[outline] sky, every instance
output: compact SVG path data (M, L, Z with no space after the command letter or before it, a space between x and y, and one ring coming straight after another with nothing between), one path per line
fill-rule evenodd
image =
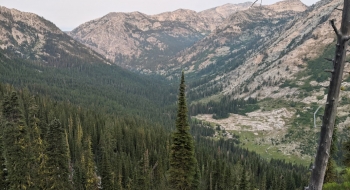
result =
M69 31L86 22L103 16L111 12L129 12L138 11L150 15L156 14L168 11L173 11L180 8L189 9L197 11L201 11L228 3L236 4L254 0L0 0L0 6L4 6L8 8L14 8L21 11L34 13L52 22L62 30L65 31ZM307 5L311 5L317 2L319 0L300 0ZM262 0L262 3L268 5L281 0Z

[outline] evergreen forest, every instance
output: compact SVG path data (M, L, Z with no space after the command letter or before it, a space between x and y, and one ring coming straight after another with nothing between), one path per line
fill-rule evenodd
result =
M213 113L215 118L225 118L229 112L243 114L258 107L256 98L247 100L224 98L219 102L211 102L207 104L187 104L185 96L191 86L185 90L186 82L183 76L178 92L179 79L168 81L158 76L143 76L125 70L117 66L98 62L90 63L83 53L82 60L75 61L68 56L59 61L49 60L54 65L46 65L39 61L22 59L0 49L0 167L0 190L35 189L84 189L129 190L135 189L150 190L185 189L214 190L288 190L303 189L308 182L310 172L306 166L275 159L266 159L240 146L240 139L238 135L231 139L212 138L217 131L207 123L191 119L190 115L201 113ZM187 148L186 159L176 160L178 147L182 142ZM197 98L190 94L189 101ZM177 166L185 166L180 172Z
M3 168L1 172L0 185L2 189L173 189L170 170L171 164L170 156L172 144L174 140L171 135L175 121L168 122L169 126L165 126L162 120L155 121L135 115L123 115L96 109L86 108L67 101L58 101L51 97L33 93L27 88L21 88L17 89L8 84L0 84L1 114L0 118L1 124L1 164ZM255 153L239 147L239 141L234 139L226 140L215 140L209 137L214 131L205 124L197 121L190 121L194 150L195 164L191 166L194 170L196 185L190 188L195 189L302 189L307 182L307 169L303 166L294 165L280 160L264 160Z

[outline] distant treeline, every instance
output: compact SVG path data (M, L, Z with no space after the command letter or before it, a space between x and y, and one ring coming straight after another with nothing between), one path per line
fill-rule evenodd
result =
M251 112L260 108L258 104L257 103L257 99L251 98L246 99L248 100L240 99L232 99L228 96L226 96L222 98L221 97L220 101L210 101L207 103L196 103L191 105L190 109L190 113L191 115L204 114L214 114L213 117L215 119L220 119L229 117L229 113L244 115L249 112Z

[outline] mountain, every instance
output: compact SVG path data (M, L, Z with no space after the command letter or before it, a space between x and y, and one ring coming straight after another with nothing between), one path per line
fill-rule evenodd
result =
M316 58L321 55L324 49L334 41L334 37L330 26L327 21L332 18L336 18L340 16L340 11L335 11L334 8L340 6L340 1L322 1L317 4L309 8L305 11L297 14L293 11L274 11L276 4L264 7L255 7L247 11L238 12L232 15L212 34L198 42L193 46L180 53L173 61L174 62L187 70L187 72L197 78L209 77L212 82L223 84L222 93L227 94L234 94L236 98L243 97L257 97L261 99L271 96L272 92L278 90L275 87L283 84L286 80L295 78L295 74L304 70L307 66L307 62ZM291 9L295 9L294 5L296 1L286 1ZM268 83L273 84L269 87L259 88ZM275 97L284 97L287 94L281 93ZM304 8L299 10L305 10L306 6L300 6L300 3L296 5Z
M330 76L322 71L330 66L323 58L333 56L335 37L328 20L335 18L338 27L342 12L334 8L341 8L341 1L323 0L308 8L300 0L287 0L270 5L248 8L251 3L236 5L229 4L197 13L193 11L183 9L151 16L139 12L127 13L111 13L103 17L83 24L68 34L92 49L86 47L58 31L59 35L71 40L73 49L79 49L99 52L83 56L77 67L71 70L46 68L25 61L24 69L22 55L10 54L11 47L0 51L1 64L0 73L1 80L19 86L27 86L35 92L43 92L60 100L67 100L86 105L95 102L92 106L121 114L127 113L145 117L152 120L171 120L171 110L176 94L171 82L163 78L174 79L183 69L186 74L190 114L197 119L217 124L217 137L232 138L236 135L242 136L244 147L254 150L265 157L272 158L269 150L281 153L290 161L304 159L303 164L308 164L315 149L316 135L320 130L313 127L313 112L324 103ZM95 55L104 62L104 58L131 70L147 73L158 73L162 81L152 79L129 72L113 64L82 64L86 58ZM339 107L339 121L342 131L349 122L348 115L349 92L344 89ZM18 30L30 29L30 20L26 20ZM350 80L346 73L343 86L350 86ZM38 56L27 60L45 60L38 51ZM69 56L65 63L70 64L74 63L74 56ZM57 37L51 47L61 48ZM26 49L20 50L13 40L13 46L25 53ZM49 56L54 56L53 51L48 51ZM320 124L320 119L316 119L316 123ZM45 40L52 39L48 35ZM348 64L346 70L350 70Z
M227 4L209 9L199 12L191 11L193 10L179 9L171 12L167 12L151 16L155 19L161 21L179 21L187 24L196 30L196 31L208 33L216 29L216 27L220 25L229 15L238 11L248 9L252 2L245 2L247 3L233 4Z
M272 5L253 7L250 9L237 12L233 14L227 19L214 31L212 33L189 48L181 52L173 59L174 65L190 66L189 71L194 71L198 72L212 63L213 58L225 56L230 54L232 61L234 56L237 56L241 59L245 57L241 55L242 52L247 53L248 50L257 51L266 48L266 43L272 42L271 37L282 30L289 21L293 20L295 16L306 10L306 6L297 0L298 1L283 1ZM278 6L284 2L284 6L289 8L284 10L284 7Z
M323 70L332 68L331 63L323 58L333 58L335 49L335 34L329 22L332 18L336 20L336 27L340 26L341 11L334 8L342 9L342 0L335 1L323 0L301 12L289 11L290 16L283 14L286 10L279 5L281 11L273 11L278 6L255 7L249 10L235 13L220 26L215 35L209 36L177 55L173 62L180 65L173 68L174 72L183 69L192 80L190 84L189 98L192 102L191 114L197 119L215 123L224 129L246 135L248 133L247 147L252 148L268 157L273 152L281 152L291 160L294 154L306 160L310 159L315 154L318 136L320 130L321 120L317 115L322 115L326 98L330 75ZM345 72L343 85L345 90L342 91L338 111L338 129L346 135L347 130L345 126L349 125L348 100L350 93L347 89L349 85L349 74ZM296 4L296 1L284 1L288 3ZM350 70L350 65L346 64L346 70ZM319 112L314 116L315 111L320 108ZM348 138L344 134L343 138Z
M167 174L169 169L169 158L171 137L170 133L174 127L176 116L174 110L177 90L163 78L157 79L133 73L107 62L96 53L58 30L52 23L35 15L6 9L0 13L2 21L0 29L5 35L2 39L6 40L5 46L0 49L0 145L0 164L3 168L0 172L0 184L2 188L19 189L17 188L40 189L58 188L63 189L114 189L169 189ZM265 187L269 189L300 189L307 184L307 167L273 159L263 159L257 154L239 146L241 141L235 134L233 139L211 139L220 127L213 129L210 124L197 121L191 124L191 131L196 143L196 161L198 166L192 183L199 189L234 189L238 186L256 188ZM17 20L13 18L17 15L26 15ZM26 19L29 14L34 19ZM45 176L54 176L48 180ZM63 45L71 45L69 49ZM26 56L32 52L34 56ZM36 33L40 36L35 39Z
M169 112L168 106L176 100L175 95L170 93L172 87L158 79L138 75L109 62L100 55L88 47L76 41L66 34L58 29L54 24L47 20L34 14L30 13L21 12L17 10L0 7L0 31L1 35L0 62L0 81L14 86L17 88L26 88L35 94L39 94L47 96L59 101L67 101L71 103L97 110L102 110L109 113L117 113L121 115L133 115L159 122L170 119L159 116Z
M191 29L194 33L202 36L192 40L190 44L185 45L159 59L165 53L140 53L139 57L124 62L127 68L145 73L158 73L171 79L175 78L183 69L189 82L188 98L190 102L190 114L197 119L213 123L228 131L223 137L231 136L236 132L243 136L247 133L246 147L254 150L268 157L271 144L275 152L282 152L286 159L294 159L292 155L303 159L306 163L314 153L316 143L310 137L316 138L319 129L309 129L313 124L313 113L320 105L324 104L328 75L322 71L330 64L322 61L323 57L332 57L334 35L332 29L327 21L333 18L341 18L341 12L334 9L342 4L338 1L323 0L310 7L305 6L300 0L286 0L270 5L256 6L246 9L251 5L247 2L242 9L233 11L229 13L224 11L229 5L219 8L210 9L199 13L193 11L180 9L176 11L154 15L152 19L169 23L178 22ZM340 117L341 125L348 123L346 113L342 111ZM91 35L97 32L94 28L98 28L102 31L109 31L100 27L91 25ZM347 99L341 102L340 110L346 110ZM125 30L124 36L135 35L132 31ZM81 41L82 37L74 37L75 30L70 35ZM140 46L134 45L141 52L145 52ZM207 25L203 24L197 15L204 20ZM91 22L101 23L101 18ZM260 146L265 147L267 151L261 151ZM217 19L217 25L210 25ZM84 24L76 30L85 28ZM99 34L93 37L97 41ZM151 34L157 36L159 31ZM184 37L182 42L189 41ZM131 15L124 13L114 13L118 14ZM84 34L90 35L87 30ZM116 32L114 36L120 35ZM131 23L134 18L130 18ZM145 36L146 32L141 33Z
M217 27L221 23L228 17L235 12L236 12L247 9L251 6L252 2L246 2L244 3L234 4L230 4L230 3L220 6L209 9L199 12L199 14L201 17L211 21L214 25L215 27L213 27L212 26L211 31L215 30L216 25Z
M235 5L227 4L217 8L204 11L198 13L191 10L181 9L171 12L167 12L155 15L147 15L139 12L125 13L110 13L101 18L96 19L83 24L67 34L73 37L73 38L85 44L106 57L108 59L117 64L132 70L143 70L143 72L148 72L160 70L166 65L167 61L177 53L186 48L191 46L212 31L230 14L239 10L247 9L250 5L249 3Z
M8 53L12 54L17 57L29 60L43 62L47 65L61 66L68 62L68 60L75 60L75 62L85 63L108 62L105 58L96 53L90 49L74 40L58 28L51 22L39 16L32 13L21 12L15 9L9 9L0 5L0 48Z
M294 11L298 12L302 12L306 10L306 6L299 0L283 0L271 5L266 6L269 8L277 12Z

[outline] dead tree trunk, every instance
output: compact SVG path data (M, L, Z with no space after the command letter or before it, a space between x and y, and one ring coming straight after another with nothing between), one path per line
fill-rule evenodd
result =
M323 118L323 123L321 129L319 146L317 152L315 162L309 184L309 187L305 188L311 190L322 190L323 183L330 152L330 149L336 116L339 95L344 69L346 55L347 43L349 39L350 29L350 0L344 0L344 6L342 12L342 20L340 32L336 27L333 19L331 22L333 28L337 36L337 42L336 47L335 56L333 60L333 70L329 71L332 74L330 83L329 88L325 110Z

